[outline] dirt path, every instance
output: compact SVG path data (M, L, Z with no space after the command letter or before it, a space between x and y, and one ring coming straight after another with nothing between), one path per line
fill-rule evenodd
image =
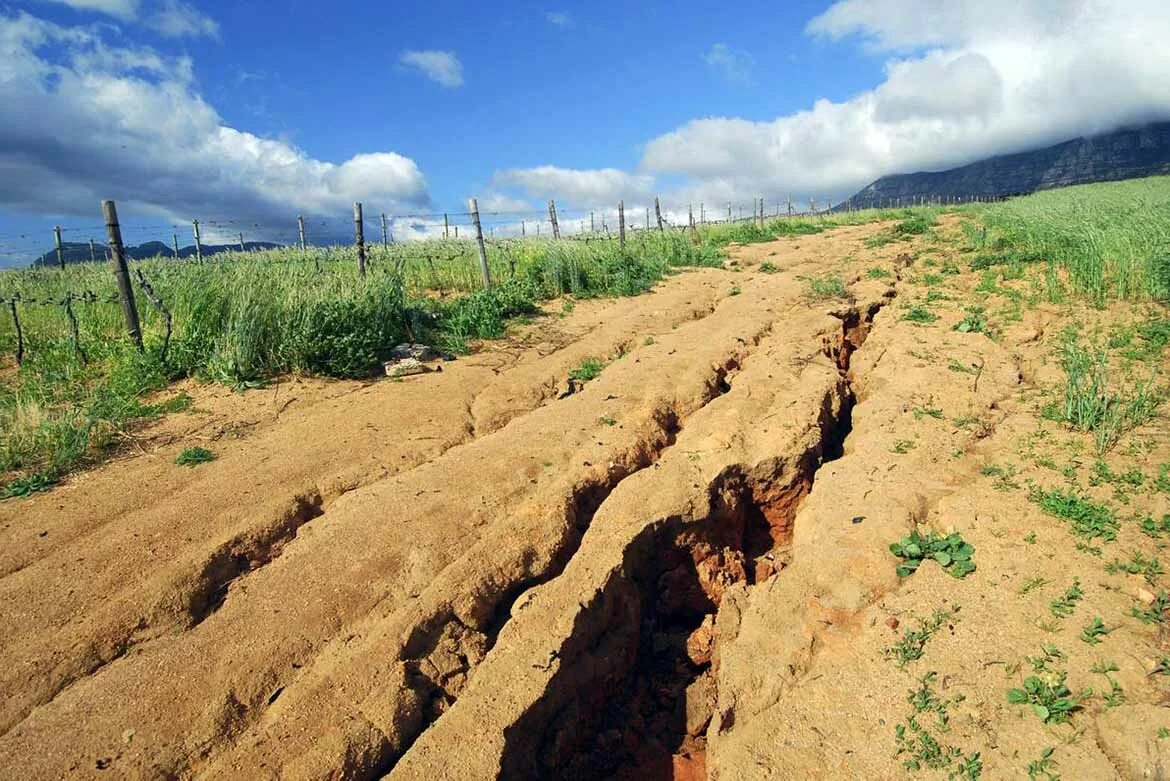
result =
M512 338L422 377L368 384L291 381L241 396L193 387L198 412L173 417L143 436L145 454L123 458L34 500L0 505L0 631L7 665L0 674L0 777L27 778L144 775L220 777L700 777L891 776L903 771L891 736L922 665L896 669L883 652L915 618L948 612L929 653L945 698L960 692L942 750L962 746L954 765L978 751L993 777L1008 777L1052 741L1003 696L1046 635L1033 620L1047 602L1020 601L1017 582L1037 577L1057 586L1090 557L1003 467L1012 490L997 490L987 473L1039 426L1034 394L1061 373L1048 361L1060 322L1078 319L1070 308L1035 306L996 335L952 330L980 278L967 273L948 280L944 299L928 265L948 252L937 244L866 246L882 226L864 226L735 250L729 269L686 272L640 298L589 302L521 328ZM1162 762L1158 681L1137 663L1112 676L1130 694L1127 704L1085 706L1075 720L1097 734L1060 749L1061 772L1107 778ZM978 571L958 581L932 563L901 579L888 546L917 524L960 533L977 551ZM1088 671L1097 651L1157 663L1159 634L1140 624L1106 634L1099 649L1064 648L1062 662ZM1086 599L1094 612L1120 617L1138 592L1123 571L1117 584ZM220 458L190 471L170 463L179 449L208 440ZM838 275L850 285L847 299L817 299L809 293L813 275ZM568 372L590 356L608 362L601 375L570 395ZM1159 420L1147 426L1150 463L1170 462L1168 430ZM1167 495L1153 488L1134 501L1155 519L1170 511ZM920 298L939 310L939 322L910 322L903 316ZM1123 528L1124 548L1157 553L1154 539ZM1136 742L1114 726L1136 721L1152 734ZM1027 555L1043 534L1045 560Z

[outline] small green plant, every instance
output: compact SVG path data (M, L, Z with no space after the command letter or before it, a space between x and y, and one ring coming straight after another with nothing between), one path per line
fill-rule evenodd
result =
M569 372L569 379L581 383L585 383L597 378L602 372L604 368L604 363L596 358L590 357L584 359L580 364Z
M1140 607L1133 607L1129 614L1147 624L1153 623L1164 624L1170 612L1170 598L1165 591L1161 591L1148 606Z
M988 334L988 323L984 308L977 306L973 306L966 309L966 314L962 320L954 326L952 330L962 333L979 333Z
M892 273L885 269L877 267L869 267L866 272L866 277L873 279L887 279L892 277Z
M201 447L196 446L185 449L175 460L176 465L192 467L201 464L215 460L216 456L210 451Z
M941 699L933 688L938 673L929 672L920 678L918 687L907 692L907 701L914 711L907 716L905 725L900 723L895 727L896 756L907 755L902 764L905 769L917 771L924 768L939 769L947 768L963 754L960 749L943 745L932 733L930 727L922 723L919 719L931 714L935 716L935 728L942 733L949 729L949 706L962 701L962 696L958 695L948 700Z
M1021 487L1016 479L1017 473L1017 467L1013 464L1009 464L1005 467L993 464L987 464L981 469L981 474L985 476L995 477L994 488L1001 491L1013 490Z
M920 420L925 417L929 417L937 419L944 419L945 416L942 410L938 408L927 406L914 407L913 415L916 420Z
M1157 558L1147 558L1139 551L1133 551L1129 560L1116 559L1112 562L1106 565L1106 571L1112 574L1124 573L1138 575L1142 575L1149 584L1154 585L1160 575L1164 574L1162 566Z
M1047 584L1049 581L1043 577L1037 576L1031 578L1024 582L1018 590L1017 592L1021 597Z
M1166 676L1170 676L1170 656L1163 656L1159 661L1151 672L1151 674L1156 674Z
M1042 751L1039 758L1030 762L1026 769L1028 776L1031 781L1037 781L1041 779L1044 781L1059 781L1060 776L1054 772L1058 764L1053 757L1055 747L1048 747Z
M1007 701L1012 704L1026 704L1044 723L1059 724L1067 722L1071 715L1082 707L1083 702L1092 692L1084 692L1080 695L1074 695L1066 685L1066 674L1061 672L1047 677L1029 676L1024 680L1022 688L1010 689L1007 694Z
M603 416L599 419L601 423L607 426L615 426L617 422L613 417L607 416Z
M1098 616L1093 619L1090 623L1083 628L1081 637L1082 641L1091 645L1095 645L1101 643L1103 637L1109 634L1112 630L1106 627L1102 618Z
M890 545L890 550L893 555L903 560L897 567L898 577L907 577L915 572L925 560L933 560L952 576L960 579L977 569L972 559L975 549L956 532L942 537L933 531L924 536L914 529L907 537Z
M948 781L954 781L962 779L968 781L975 781L981 777L983 766L980 754L979 752L974 752L957 762L955 769L948 774Z
M956 612L936 610L929 619L919 621L917 629L907 629L898 643L884 650L884 655L893 659L898 668L902 668L911 662L922 658L927 641L945 624L951 621L957 620Z
M1081 588L1079 578L1074 578L1073 585L1068 588L1060 598L1053 600L1050 604L1050 610L1052 614L1058 618L1062 618L1070 616L1075 610L1076 605L1083 597L1084 593Z
M39 472L34 474L12 480L0 487L0 500L22 497L27 497L35 493L48 491L58 482L58 478L51 472Z
M1030 493L1030 499L1043 510L1051 515L1068 521L1073 534L1088 539L1099 538L1108 541L1115 540L1120 525L1114 513L1105 505L1095 503L1069 490L1056 489L1046 491L1037 487Z
M905 454L907 453L916 447L916 443L912 440L896 440L891 448L891 452L898 454Z
M730 296L739 296L742 292L739 286L734 286L729 289L728 294Z
M814 299L848 298L849 294L844 281L840 276L827 274L803 278L808 286L808 295Z
M781 270L777 266L770 261L765 261L760 264L759 269L761 272L771 274L779 272Z
M933 313L926 306L917 304L909 307L902 317L902 320L922 325L932 323L938 320L938 316Z

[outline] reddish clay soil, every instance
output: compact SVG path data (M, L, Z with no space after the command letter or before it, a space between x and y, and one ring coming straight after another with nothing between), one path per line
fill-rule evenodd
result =
M1029 295L1035 275L1000 280L991 290L955 248L956 220L948 217L936 236L872 247L879 224L734 249L725 269L685 271L640 298L576 302L428 375L366 383L289 379L246 394L191 383L194 408L142 431L121 457L46 494L0 504L0 777L26 779L106 777L305 778L897 778L916 760L926 778L979 766L985 778L1019 778L1052 747L1047 771L1068 778L1157 778L1170 771L1169 642L1163 630L1159 549L1170 536L1170 480L1157 467L1170 462L1170 425L1155 416L1098 457L1091 438L1040 414L1062 392L1065 376L1054 354L1069 324L1106 337L1151 314L1126 305L1103 311ZM978 568L959 580L932 560L905 578L888 546L913 530L961 533ZM1057 487L1116 510L1116 541L1080 537L1036 500ZM1006 697L1030 675L1053 681L1063 672L1079 706L1063 723ZM933 632L903 666L891 649L938 611ZM814 298L808 278L835 274L848 284L846 297ZM173 465L177 453L198 443L219 457L192 469ZM600 376L579 387L568 373L590 356L607 363ZM1051 607L1077 579L1083 594L1065 615ZM985 308L986 328L954 330L976 304ZM937 321L906 320L911 305L928 306ZM1084 630L1100 615L1105 633Z

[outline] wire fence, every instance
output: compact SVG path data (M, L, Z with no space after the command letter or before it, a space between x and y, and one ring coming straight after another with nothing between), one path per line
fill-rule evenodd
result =
M56 226L51 234L55 247L34 257L34 269L18 276L43 281L87 261L112 262L118 293L68 289L70 277L57 277L58 289L35 295L4 285L0 275L0 307L7 309L12 328L12 351L18 365L24 359L27 348L22 310L58 310L79 361L86 363L75 306L122 306L126 331L141 347L142 339L134 285L165 324L164 355L173 329L170 310L140 266L134 279L129 274L130 261L177 259L198 264L288 260L291 250L302 260L311 260L318 274L324 270L322 255L355 252L358 276L365 276L372 249L377 248L378 262L395 269L400 277L408 254L429 270L429 286L443 296L445 287L468 289L477 262L482 286L491 287L489 253L495 263L515 272L517 249L533 239L585 243L618 243L624 253L627 242L654 232L696 231L703 226L755 223L763 228L766 220L813 218L831 213L860 210L852 203L809 200L803 209L787 198L770 204L763 197L744 203L730 201L711 209L706 203L665 206L656 197L652 202L627 208L622 201L611 209L562 209L551 199L546 210L480 210L474 198L467 212L426 212L367 216L361 203L355 204L354 217L299 216L285 223L243 218L192 221L189 225L166 223L119 225L113 202L102 203L109 210L102 225ZM993 200L979 197L938 199L919 198L878 200L866 208L897 208ZM9 253L14 240L35 241L32 233L0 235L0 259ZM156 238L128 247L122 241L123 233ZM443 274L439 269L456 265L464 272L458 275ZM180 243L181 229L191 237L192 243ZM66 237L87 237L85 242L66 241ZM93 236L104 234L107 241L99 243ZM112 310L103 320L117 316Z

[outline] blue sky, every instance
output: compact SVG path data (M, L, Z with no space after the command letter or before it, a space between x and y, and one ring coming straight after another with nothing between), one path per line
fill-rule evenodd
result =
M66 238L88 238L101 197L117 197L127 226L152 226L126 239L169 238L168 224L238 219L250 237L284 239L298 211L342 228L353 200L366 202L368 215L464 211L465 198L477 195L487 210L537 210L550 195L576 214L613 208L620 197L637 210L658 194L676 219L689 203L843 197L885 173L945 167L1170 113L1169 12L1156 0L843 0L832 2L497 4L462 3L388 4L356 0L287 4L198 0L35 0L0 4L0 101L14 109L0 140L0 264L14 262L21 244L43 249L55 222L78 229ZM433 220L395 221L399 238L432 234Z

